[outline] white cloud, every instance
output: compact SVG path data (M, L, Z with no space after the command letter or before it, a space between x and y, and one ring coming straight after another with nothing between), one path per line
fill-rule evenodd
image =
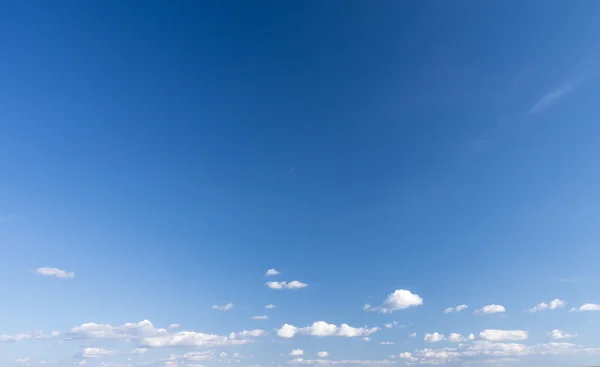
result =
M264 307L267 309L273 309L277 307L273 304L269 304Z
M461 334L457 333L452 333L448 336L448 341L456 343L464 341L465 339Z
M212 359L216 357L216 350L205 350L207 351L189 352L182 354L171 354L166 361L165 361L167 365L176 365L182 362L194 362ZM186 366L190 366L188 363Z
M70 279L74 278L76 274L72 272L68 272L57 268L45 267L41 267L36 270L39 275L46 276L52 276L57 278Z
M575 308L575 307L570 310L570 312L583 312L600 311L600 304L594 304L588 303L583 305L578 308Z
M313 360L306 360L302 358L296 358L287 362L289 364L312 365L370 365L393 364L395 361L381 360L325 360L321 359Z
M493 304L491 305L487 305L479 309L474 312L475 314L482 315L498 313L502 313L506 312L505 306Z
M444 313L449 313L460 312L468 308L468 306L464 304L453 307L450 307L445 309Z
M547 335L549 337L556 340L563 339L573 338L578 334L569 334L563 331L556 329L555 329Z
M135 354L137 355L144 354L149 350L146 348L136 348L131 351L131 354Z
M270 281L265 283L265 285L271 289L279 290L284 289L298 289L303 288L308 286L308 284L295 280L290 282L282 281L279 282L275 281Z
M390 313L394 311L400 310L415 306L419 306L423 304L423 299L419 295L411 293L409 290L400 289L395 291L388 296L380 307L372 307L366 303L362 309L369 311L377 311L381 313Z
M291 338L298 334L324 337L329 336L352 337L358 337L362 336L365 337L380 330L378 327L369 328L363 327L352 327L347 324L343 324L339 327L334 324L330 324L324 321L318 321L307 327L299 328L285 323L277 332L278 336L285 338Z
M268 334L265 330L257 329L253 329L255 330L244 330L240 332L235 333L231 333L229 336L230 339L243 338L256 337L260 337L264 336Z
M396 343L394 342L380 342L380 345L393 345Z
M213 305L212 308L213 310L224 311L228 311L232 309L233 308L233 304L231 303L229 303L225 305Z
M363 337L362 340L368 342L369 342L372 340L368 337Z
M558 299L554 299L548 303L543 302L538 304L527 311L528 312L532 313L540 311L549 310L554 310L559 308L563 308L566 304L566 302L562 300Z
M29 334L17 334L15 335L0 335L0 343L6 343L22 341L26 340L31 339L32 336Z
M266 273L266 276L270 276L279 275L280 273L280 272L273 268L269 269L268 269Z
M267 320L268 318L268 316L267 315L264 315L260 316L253 316L252 319L255 320Z
M416 332L414 332L409 335L409 336L414 338L414 336L415 338L417 334L416 333Z
M435 332L432 334L426 333L424 337L424 341L432 343L441 341L445 339L444 335L437 333L439 332Z
M84 349L81 355L84 358L95 358L107 356L116 354L116 352L114 351L101 348L93 347L87 347L89 348L84 348Z
M169 329L179 329L181 325L179 324L171 324L170 326L169 324Z
M488 329L480 332L479 337L482 339L489 341L503 341L507 340L514 341L519 341L528 339L528 332L521 330L506 330Z
M25 364L29 362L30 360L30 358L28 357L22 357L24 358L19 358L13 363L20 364Z
M324 358L329 356L329 353L326 351L320 351L322 352L318 352L317 355L319 357Z
M396 325L398 324L396 323L398 322L394 321L393 322L385 324L384 325L385 328L391 328Z
M300 349L293 349L289 354L290 356L294 356L296 357L304 355L304 350Z
M192 331L172 332L162 328L156 328L148 319L137 323L129 323L115 326L108 324L87 323L73 328L67 333L67 337L71 339L92 339L113 340L129 342L135 342L141 347L155 348L172 347L206 347L249 344L253 342L249 337L256 335L257 331L245 331L238 333L233 333L234 338ZM247 336L249 338L242 339Z
M286 324L285 324L278 330L277 331L277 335L282 338L290 338L294 337L297 332L298 328L292 325Z

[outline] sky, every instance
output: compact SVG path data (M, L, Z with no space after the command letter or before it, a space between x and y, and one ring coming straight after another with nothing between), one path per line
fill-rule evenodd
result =
M600 164L600 21L600 2L592 1L256 1L8 1L0 3L0 366L172 367L361 366L395 365L573 367L600 362Z

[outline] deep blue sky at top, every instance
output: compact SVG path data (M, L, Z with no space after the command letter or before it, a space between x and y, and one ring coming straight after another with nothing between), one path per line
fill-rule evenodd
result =
M35 2L5 1L0 6L0 212L11 221L0 237L3 263L0 287L15 300L0 306L7 314L28 313L27 328L52 324L32 301L43 298L50 309L72 306L76 287L80 306L54 320L121 322L150 318L170 323L160 310L170 309L170 316L249 297L262 306L263 274L268 267L281 268L287 277L308 282L307 296L278 301L302 304L306 317L295 316L298 325L327 316L333 321L341 307L358 314L370 295L378 301L395 289L409 288L440 308L468 300L475 305L502 302L520 309L560 293L574 302L588 302L589 292L557 282L557 277L597 277L600 193L599 86L595 67L600 59L599 2L413 2L281 1L105 1ZM46 287L41 280L25 287L20 280L39 266L55 266L75 271L86 283ZM554 90L564 91L539 108L533 106Z

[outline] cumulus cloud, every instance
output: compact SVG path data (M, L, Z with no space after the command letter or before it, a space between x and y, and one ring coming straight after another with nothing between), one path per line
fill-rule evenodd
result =
M229 336L230 339L243 338L256 337L260 337L264 336L268 334L265 330L257 329L253 329L255 330L244 330L240 332L235 333L231 333Z
M386 313L390 313L394 311L400 310L415 306L419 306L423 304L423 299L419 295L411 293L409 290L399 289L401 290L396 290L387 297L384 301L380 307L373 307L367 304L364 305L363 309L369 311L377 311L384 314Z
M58 278L67 279L71 279L75 277L75 273L71 272L67 272L67 271L56 268L46 267L41 267L36 270L39 275L46 276L52 276Z
M269 269L268 269L266 273L266 276L270 276L279 275L280 273L280 272L273 268Z
M395 321L393 321L393 322L385 324L384 325L385 328L391 328L395 326L396 324L397 326L397 322Z
M169 329L176 329L180 328L181 325L179 324L171 324L170 326L169 324Z
M505 340L514 341L519 341L528 339L528 332L521 330L506 330L488 329L481 332L480 331L479 338L489 341L507 341Z
M566 304L566 302L557 298L553 300L548 303L542 302L533 307L528 310L527 311L527 312L534 313L539 311L550 310L554 310L559 308L563 308Z
M460 312L468 308L468 306L464 304L460 305L458 305L454 307L449 307L445 309L444 313L449 313Z
M255 320L267 320L268 318L268 316L267 315L264 315L260 316L253 316L252 319Z
M296 357L304 355L304 350L300 349L293 349L289 354L290 356L294 356Z
M469 335L465 337L458 333L452 333L448 336L448 340L451 342L456 343L474 340L475 338L474 334L469 334Z
M298 289L303 288L308 286L308 284L295 280L290 282L282 281L279 282L275 281L270 281L265 283L265 285L271 289L277 290L286 289Z
M273 309L277 307L273 304L269 304L264 307L267 309Z
M475 311L474 313L478 315L482 315L498 313L502 313L506 312L506 311L505 307L501 305L491 304L492 305L487 305Z
M29 362L30 362L30 358L28 357L22 357L24 358L19 358L13 363L20 364L25 364Z
M231 303L229 303L225 305L213 305L212 308L213 310L224 311L228 311L232 309L233 308L233 304Z
M555 329L547 335L552 339L558 340L563 339L573 338L578 334L569 334L563 331L556 329Z
M285 323L281 328L277 330L277 335L282 338L290 338L294 337L297 332L298 328L292 325Z
M326 351L320 351L322 352L318 352L317 355L319 357L324 358L329 356L329 353Z
M139 347L154 348L177 347L207 347L248 344L254 341L249 338L262 334L258 331L243 331L239 333L232 333L229 337L192 331L171 332L166 329L160 328L156 328L148 319L137 323L127 323L123 325L117 325L90 323L83 324L73 328L66 334L69 339L91 339L112 340L130 342L136 342Z
M352 327L347 324L342 324L338 327L337 325L328 323L324 321L317 321L309 326L298 328L292 325L284 324L281 328L277 330L277 335L283 338L291 338L298 334L301 335L307 335L323 337L329 336L350 337L365 337L378 331L378 327L369 328L363 327Z
M573 307L570 311L571 312L587 312L600 311L600 304L596 304L588 303L583 305L578 308Z
M445 339L444 335L437 333L439 332L435 332L431 334L430 333L426 333L424 337L424 341L427 342L432 343L441 341Z
M414 332L409 335L411 337L416 337L416 332Z
M116 352L114 351L101 348L93 347L87 347L89 348L84 348L83 352L81 353L81 357L86 358L95 358L107 356L116 354Z

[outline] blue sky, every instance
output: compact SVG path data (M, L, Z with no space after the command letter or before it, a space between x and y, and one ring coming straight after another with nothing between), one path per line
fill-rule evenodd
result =
M0 366L86 365L91 367L176 366L241 367L274 365L365 366L434 364L452 366L585 366L600 360L600 282L600 123L600 30L598 2L368 2L364 1L242 2L121 1L79 2L7 1L0 4L0 202Z

